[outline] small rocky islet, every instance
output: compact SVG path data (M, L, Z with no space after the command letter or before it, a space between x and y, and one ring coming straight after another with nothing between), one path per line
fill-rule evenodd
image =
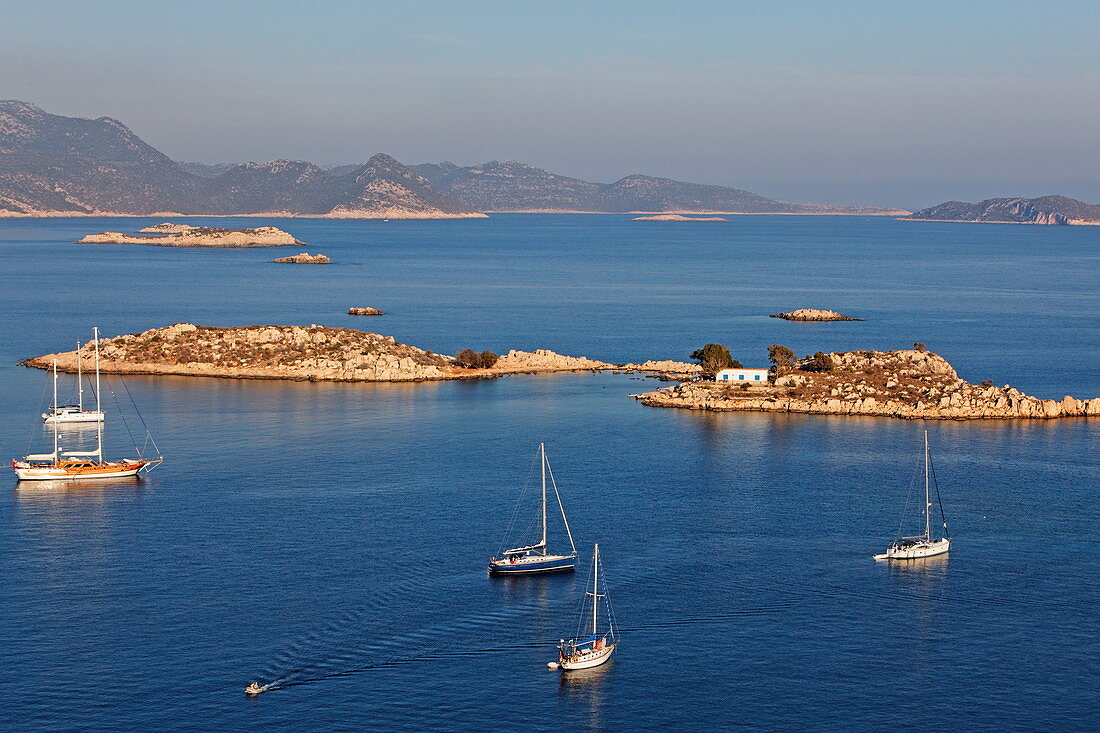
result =
M546 349L530 351L512 350L491 360L491 366L463 367L458 358L403 344L388 336L351 329L320 326L253 326L224 328L182 324L100 340L103 369L123 374L154 374L228 378L350 382L400 382L492 378L506 375L585 371L632 371L700 379L701 366L670 360L650 360L638 363L616 364L587 358L562 355ZM633 397L650 406L719 411L751 411L880 416L917 419L1050 418L1100 416L1100 398L1047 400L1029 396L1009 386L976 385L964 382L946 360L930 351L915 350L835 352L793 362L772 382L749 386L693 380ZM59 371L76 372L78 353L72 351L29 358L20 363L47 370L56 359ZM830 367L821 369L821 356Z
M331 264L331 259L323 254L312 254L308 252L303 252L296 255L283 257L273 260L274 263L287 264Z
M85 236L75 243L81 244L135 244L166 247L227 248L301 246L305 245L287 232L272 226L238 229L167 223L142 228L135 235L128 235L117 232L102 232Z
M864 321L866 319L847 316L834 311L808 308L801 308L790 312L774 314L769 317L792 321L807 322L852 321Z

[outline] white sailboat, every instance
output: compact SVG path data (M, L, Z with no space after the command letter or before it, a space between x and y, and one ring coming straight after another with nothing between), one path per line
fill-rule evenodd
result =
M64 424L102 422L105 414L100 410L88 410L84 408L83 387L81 343L77 341L77 369L78 403L74 405L59 405L57 398L57 380L56 363L54 370L54 398L49 412L41 414L45 423L59 423Z
M586 592L586 597L590 597L592 603L590 632L586 637L561 640L558 646L558 662L550 661L547 666L551 670L579 670L598 666L608 661L619 642L609 597L606 587L600 593L600 567L599 548L598 543L594 546L593 561L593 582L591 592ZM606 630L600 633L600 614L601 600L606 612ZM587 627L588 615L585 608L586 603L582 605L581 620L582 628Z
M134 476L145 470L150 470L163 461L160 456L153 459L135 458L109 461L104 458L103 441L103 421L96 420L96 451L67 451L60 448L58 431L59 421L52 421L53 435L53 449L51 453L31 454L11 461L11 466L20 480L75 480L110 479ZM95 343L95 380L96 412L102 414L100 380L98 329L94 329ZM57 368L56 360L53 364L54 380L53 405L57 404Z
M577 555L575 546L554 477L547 458L544 443L539 443L539 456L541 464L541 539L535 543L502 551L502 558L489 557L488 572L493 575L546 573L573 570ZM548 473L571 548L571 554L554 554L548 550L547 496L547 479Z
M924 501L923 514L925 526L923 535L902 537L894 541L885 553L873 555L875 561L913 560L933 557L945 554L949 551L951 539L946 536L948 530L937 485L936 492L942 523L942 534L938 540L933 536L931 517L933 505L931 499L932 472L927 431L924 431Z

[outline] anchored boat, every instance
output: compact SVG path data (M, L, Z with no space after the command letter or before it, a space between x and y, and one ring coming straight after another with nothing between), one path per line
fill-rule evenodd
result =
M588 613L586 607L589 596L592 604L590 633L583 637L560 641L558 661L552 661L547 664L549 669L576 670L596 667L608 661L619 642L609 597L606 588L600 593L600 570L599 547L596 543L593 555L593 582L591 592L586 592L586 603L582 604L580 628L587 630ZM599 626L601 604L606 610L606 630L600 633Z
M885 553L873 555L875 561L915 560L943 555L949 551L951 541L947 534L948 529L930 456L928 433L924 431L923 459L924 463L924 501L923 514L925 527L922 535L901 537L893 542ZM942 535L937 539L933 536L931 519L932 511L931 490L934 486L942 524Z
M59 405L57 398L57 372L54 368L54 398L49 412L43 413L42 417L45 423L58 423L62 424L102 422L104 418L102 411L98 409L94 410L85 410L83 396L84 390L82 368L83 356L81 352L81 344L77 341L77 382L78 400L77 404Z
M539 542L505 550L499 560L492 556L489 561L488 572L496 575L545 573L563 571L570 571L574 569L577 553L552 470L546 455L544 443L539 443L539 456L541 467L541 511L540 515L541 533ZM548 549L547 516L547 480L548 474L571 548L571 554L552 554Z
M58 429L60 420L49 421L53 429L53 449L51 453L31 454L11 461L11 466L20 480L75 480L110 479L134 476L145 470L150 470L162 462L161 456L151 459L142 457L109 461L104 458L103 441L103 420L96 420L96 447L95 451L77 450L63 450L60 445ZM95 339L95 385L96 407L94 412L102 415L100 381L98 329L94 329ZM57 406L57 365L55 360L53 364L53 405Z

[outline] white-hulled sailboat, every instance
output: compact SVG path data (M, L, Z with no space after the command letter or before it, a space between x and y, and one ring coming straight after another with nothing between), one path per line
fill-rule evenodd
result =
M103 422L97 420L96 451L66 451L59 448L58 421L50 422L53 429L53 452L27 455L19 459L13 459L11 465L19 480L75 480L110 479L133 476L162 462L160 455L153 459L138 458L109 461L104 459L103 442ZM98 329L94 329L95 341L95 381L96 413L102 413L100 381ZM57 370L55 361L53 365L54 379L54 395L53 404L57 405Z
M488 572L495 575L514 574L527 574L569 571L574 569L577 553L555 480L546 455L544 443L539 443L539 455L541 463L541 539L536 543L510 549L503 551L501 560L490 556ZM549 552L547 528L547 477L548 473L571 547L571 554L554 554Z
M600 567L599 548L598 543L594 546L593 561L593 582L591 592L586 592L586 600L581 609L581 631L576 638L560 641L558 648L558 661L552 661L547 664L549 669L576 670L596 667L608 661L619 642L606 584L601 594L600 589ZM600 632L600 616L601 598L606 612L606 631ZM587 629L589 616L586 609L589 596L592 604L590 633L582 638L583 631Z
M77 341L77 371L78 401L76 405L58 405L56 386L57 376L56 367L54 371L54 379L55 383L54 398L49 412L43 413L42 417L45 423L59 423L63 424L100 422L104 419L102 410L88 410L84 408L82 364L81 344Z
M915 536L902 537L894 541L885 553L873 555L876 561L897 560L913 560L933 557L945 554L949 551L951 539L946 536L948 531L937 484L935 492L942 522L942 533L939 539L935 538L932 531L931 515L932 509L931 488L934 484L934 473L931 463L927 429L924 433L924 503L923 514L925 525L923 534Z

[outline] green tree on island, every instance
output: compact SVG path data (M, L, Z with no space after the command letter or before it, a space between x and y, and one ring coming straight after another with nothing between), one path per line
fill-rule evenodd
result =
M768 347L769 360L776 368L776 373L782 373L790 369L794 363L795 357L794 352L788 348L778 344L774 344Z
M835 365L831 356L819 351L809 358L809 362L807 366L811 371L824 372L830 372L834 369Z
M742 368L742 364L732 358L726 346L720 344L708 343L703 348L693 351L690 357L699 364L706 375L713 375L722 369L735 368Z
M464 348L457 353L454 360L462 367L471 369L480 368L489 368L495 365L499 357L493 352L489 351L485 351L478 353L468 348Z

